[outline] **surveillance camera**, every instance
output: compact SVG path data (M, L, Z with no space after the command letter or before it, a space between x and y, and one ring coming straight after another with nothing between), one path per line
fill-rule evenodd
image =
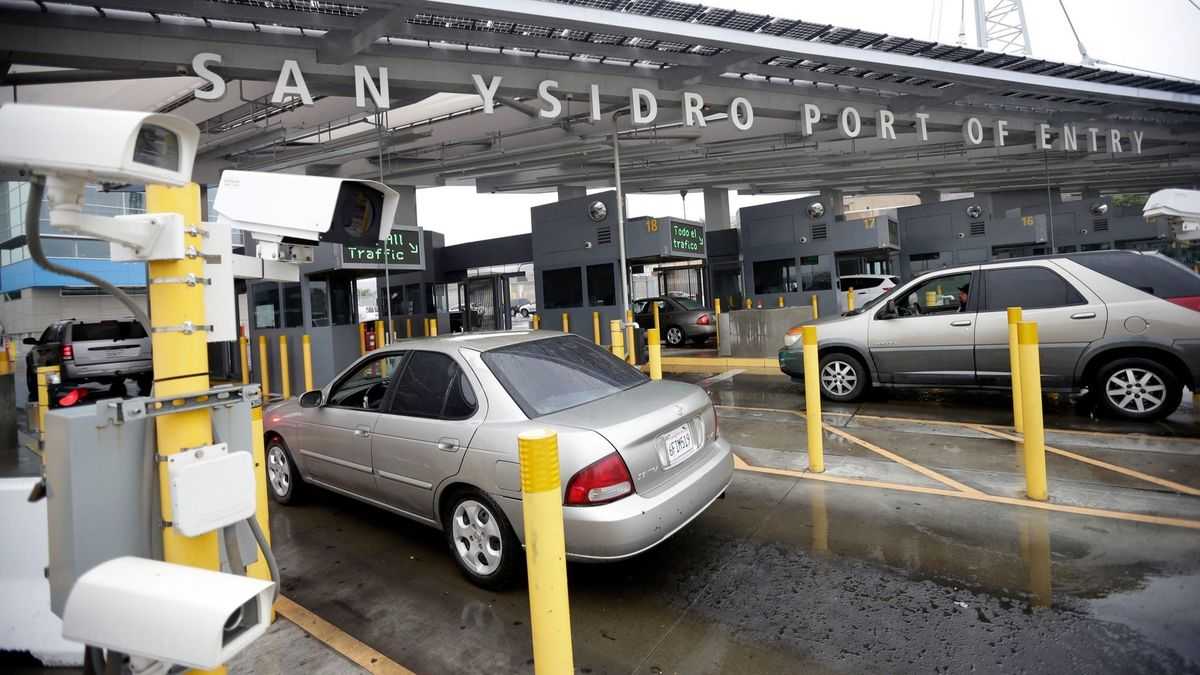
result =
M223 172L214 204L220 222L251 232L259 241L295 244L326 242L353 245L369 245L388 238L399 202L399 194L385 185L374 181L275 173L227 170Z
M190 181L199 135L198 129L192 122L177 116L153 113L45 105L7 104L0 107L0 165L12 166L48 177L70 177L82 185L86 181L105 183L154 183L181 186Z
M198 669L213 669L226 662L264 633L269 626L274 584L268 581L136 557L121 557L101 563L78 578L67 600L63 614L63 636L68 639L146 659Z
M802 245L808 242L808 238L809 237L801 235L803 236L800 236L799 241Z

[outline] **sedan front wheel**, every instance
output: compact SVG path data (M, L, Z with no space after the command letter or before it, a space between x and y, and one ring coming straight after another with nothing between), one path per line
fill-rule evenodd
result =
M841 402L849 402L861 398L869 383L867 371L860 360L853 356L841 353L834 353L821 357L819 364L821 396L830 400Z

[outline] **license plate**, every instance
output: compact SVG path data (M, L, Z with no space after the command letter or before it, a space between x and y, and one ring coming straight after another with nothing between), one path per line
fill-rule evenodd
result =
M695 446L688 426L684 425L665 434L663 438L667 453L667 465L670 466L691 453L695 448Z

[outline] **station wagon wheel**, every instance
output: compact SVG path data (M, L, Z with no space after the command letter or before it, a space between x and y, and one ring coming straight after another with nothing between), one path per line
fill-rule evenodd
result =
M673 347L677 347L684 343L685 337L683 330L677 326L671 326L667 328L665 336L666 342Z
M503 512L489 498L473 491L459 494L452 503L446 523L447 538L456 563L467 578L475 584L491 589L500 589L510 584L523 556L522 549Z
M1162 418L1174 411L1180 402L1180 385L1171 372L1156 361L1143 358L1125 358L1116 360L1102 368L1096 382L1096 392L1104 408L1116 415L1130 419L1147 420Z
M836 401L843 402L856 400L862 396L868 385L868 374L861 361L852 355L840 353L831 353L821 358L819 367L821 391L823 397Z

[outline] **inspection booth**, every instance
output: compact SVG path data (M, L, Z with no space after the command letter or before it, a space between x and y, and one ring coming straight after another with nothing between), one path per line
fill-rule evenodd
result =
M438 297L438 250L443 247L444 237L439 233L411 228L396 228L386 245L362 248L323 243L315 248L313 262L300 266L299 282L250 281L245 285L252 381L261 381L258 337L266 335L271 394L281 392L279 336L287 336L291 391L294 396L303 390L302 335L310 335L314 386L321 386L360 355L359 329L358 296L358 283L369 278L376 278L381 319L386 318L384 299L387 295L391 303L393 329L398 336L405 337L407 321L412 321L414 336L423 335L424 319L437 318L440 332L449 328L449 315L445 295ZM368 324L365 329L373 332L373 324Z
M744 283L742 275L741 248L741 230L736 227L706 231L707 276L708 300L707 306L716 308L713 300L720 298L722 311L729 311L744 304Z
M893 274L899 260L900 234L896 218L886 215L847 220L844 215L835 213L816 196L740 208L742 273L747 297L757 306L775 307L781 295L788 306L808 305L815 294L822 314L838 309L838 278L853 274Z
M1162 250L1169 245L1169 228L1165 222L1147 223L1142 216L1140 205L1115 203L1112 197L1087 197L1064 201L1058 191L1033 190L976 194L970 197L900 208L898 213L904 244L900 270L906 279L931 269L1025 256L1113 249Z
M448 246L437 251L440 294L445 294L449 307L449 332L491 331L528 328L536 308L535 279L533 261L532 234L521 234Z
M543 329L562 329L562 315L567 314L570 331L590 339L593 335L593 313L600 313L601 341L608 344L608 321L622 319L620 274L624 274L630 289L631 299L671 292L692 296L702 301L705 296L706 241L703 224L675 218L633 218L625 222L625 243L628 268L621 271L617 223L616 193L611 191L534 207L531 211L533 266L536 272L536 301Z

